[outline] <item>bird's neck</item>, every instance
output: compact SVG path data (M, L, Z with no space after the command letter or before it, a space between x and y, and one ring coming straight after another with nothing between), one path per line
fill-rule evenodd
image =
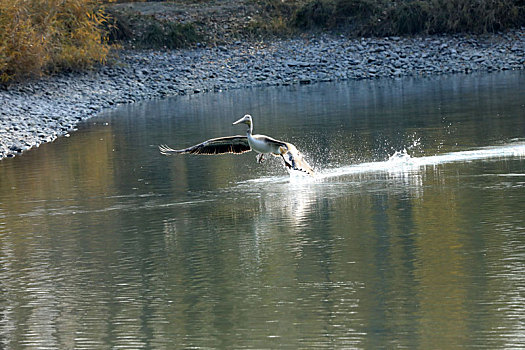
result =
M252 135L253 130L253 126L254 125L250 124L247 130L247 135Z

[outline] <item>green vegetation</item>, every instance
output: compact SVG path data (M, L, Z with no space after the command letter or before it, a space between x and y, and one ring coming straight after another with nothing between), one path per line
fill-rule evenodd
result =
M286 1L278 0L253 0L252 2L258 7L257 14L251 21L247 23L241 31L241 34L244 34L249 37L283 36L288 36L297 31L291 24L292 24L290 20L294 15L297 10L298 6L301 2L300 0L290 0Z
M161 47L165 47L170 49L183 47L189 44L199 41L199 37L196 32L195 28L193 24L182 24L169 22L163 21L165 22L154 22L147 26L145 31L142 34L140 38L140 42L143 46L156 48Z
M525 26L525 0L349 0L265 0L253 0L252 3L258 4L261 9L256 19L246 28L249 33L278 36L306 31L334 31L353 36L397 36L418 34L461 33L472 33L476 34L494 32Z
M400 35L423 33L427 34L468 32L473 33L493 32L518 27L525 25L525 0L408 0L395 1L381 0L311 0L301 5L296 12L291 24L302 29L346 30L357 35L371 36Z
M172 49L185 47L204 39L197 33L196 26L192 23L187 23L183 24L166 20L158 19L152 15L141 15L137 13L110 10L112 24L109 29L111 42L128 42L139 48L154 48L152 49L165 48Z
M96 64L104 63L109 52L109 47L102 26L108 19L96 1L88 0L0 0L0 82L4 83L24 78L37 76L58 71L87 69Z

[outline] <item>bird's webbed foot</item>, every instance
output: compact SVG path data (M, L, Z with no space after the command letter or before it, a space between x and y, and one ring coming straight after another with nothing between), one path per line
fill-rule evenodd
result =
M259 164L263 162L264 160L264 155L263 153L259 153L256 157L257 161L258 164L259 162Z

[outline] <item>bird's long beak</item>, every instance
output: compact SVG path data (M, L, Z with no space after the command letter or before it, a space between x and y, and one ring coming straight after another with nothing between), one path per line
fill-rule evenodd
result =
M246 123L248 119L246 116L243 116L243 117L233 123L232 125L234 125L242 123Z

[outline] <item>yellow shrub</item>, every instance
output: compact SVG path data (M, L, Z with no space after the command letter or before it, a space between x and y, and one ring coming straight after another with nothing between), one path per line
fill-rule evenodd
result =
M106 19L98 1L90 0L0 0L0 80L4 83L14 79L36 76L46 73L64 70L72 70L88 68L94 64L104 62L109 50L109 46L101 28Z

